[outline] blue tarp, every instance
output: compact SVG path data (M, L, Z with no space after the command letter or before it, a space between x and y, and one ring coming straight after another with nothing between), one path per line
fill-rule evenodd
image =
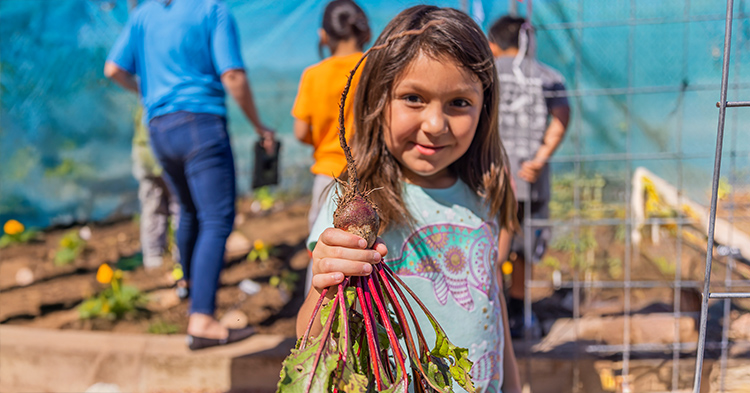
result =
M720 83L725 9L722 1L636 1L633 10L630 2L605 2L598 0L535 0L532 18L538 29L538 58L562 72L574 96L570 98L574 115L568 136L557 157L564 160L579 155L584 158L583 173L603 173L605 177L625 179L624 167L642 165L676 183L681 172L685 188L699 194L708 190L716 132L718 89ZM34 227L102 219L133 213L137 208L136 183L131 174L130 150L136 98L102 76L103 61L128 16L128 0L0 0L0 223L12 217ZM289 115L302 69L320 60L317 53L317 32L325 2L313 0L295 1L229 1L240 30L242 51L262 118L280 132L284 147L282 153L282 190L303 193L309 185L310 149L295 141L291 133L292 119ZM750 64L750 4L740 1L735 10L733 60L730 99L750 99L748 70L734 64ZM735 149L734 160L726 161L724 173L741 185L750 183L748 112L739 110L727 118L727 149ZM230 103L229 121L237 163L239 192L248 193L252 143L256 135L235 105ZM429 2L437 5L468 9L484 27L509 10L509 1L466 0ZM417 1L361 0L376 35L395 14ZM626 156L612 156L604 161L591 161L601 154L674 153L675 159L628 161ZM568 163L554 164L559 172L574 168ZM524 15L527 3L518 2L517 9Z

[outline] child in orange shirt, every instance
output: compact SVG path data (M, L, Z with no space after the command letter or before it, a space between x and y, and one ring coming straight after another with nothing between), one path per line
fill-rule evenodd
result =
M339 102L349 74L363 54L363 47L370 39L371 33L367 17L362 9L351 0L334 0L327 4L323 15L322 28L318 31L320 36L319 51L323 58L323 47L328 47L332 56L305 69L301 77L298 92L292 112L294 119L294 133L296 138L302 142L313 146L314 163L310 169L314 176L312 192L312 202L308 217L310 229L315 221L320 210L324 190L345 168L346 160L338 140L338 126ZM345 104L345 120L346 138L349 139L353 130L352 99ZM350 88L351 96L355 92L360 72L357 72ZM308 284L311 277L308 270Z

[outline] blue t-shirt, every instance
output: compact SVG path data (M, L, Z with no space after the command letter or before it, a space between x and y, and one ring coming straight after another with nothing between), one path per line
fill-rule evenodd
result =
M235 23L227 6L219 0L173 0L168 5L166 0L151 0L142 4L134 11L112 49L107 59L127 71L140 77L140 88L147 119L179 111L198 113L208 113L226 116L225 93L220 77L226 70L243 69Z
M439 322L452 343L469 350L469 359L474 363L471 372L475 388L482 392L499 392L503 382L503 357L504 339L501 304L499 298L500 288L495 271L498 254L499 229L496 220L488 218L487 208L479 197L460 180L447 189L427 189L404 183L404 200L407 208L418 222L414 228L393 228L380 235L389 250L385 262L417 295ZM307 243L312 251L319 236L326 228L331 227L335 206L330 193L314 225ZM429 321L415 302L411 302L428 344L434 346L435 336ZM465 391L454 382L453 392Z

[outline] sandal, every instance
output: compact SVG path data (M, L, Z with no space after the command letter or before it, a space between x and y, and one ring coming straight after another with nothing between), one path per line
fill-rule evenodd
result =
M187 335L187 342L189 349L193 351L217 346L221 346L231 344L245 339L256 333L256 329L253 327L246 327L242 329L228 329L228 336L223 339L216 339L200 337L199 336Z

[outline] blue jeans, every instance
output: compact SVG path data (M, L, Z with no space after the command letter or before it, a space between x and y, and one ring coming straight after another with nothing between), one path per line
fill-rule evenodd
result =
M224 264L225 243L232 229L235 215L235 170L233 156L224 118L216 115L185 112L175 112L152 119L149 124L150 139L155 155L164 169L166 179L178 197L180 204L180 220L176 235L181 262L186 279L190 282L191 304L190 313L213 315L219 276Z

